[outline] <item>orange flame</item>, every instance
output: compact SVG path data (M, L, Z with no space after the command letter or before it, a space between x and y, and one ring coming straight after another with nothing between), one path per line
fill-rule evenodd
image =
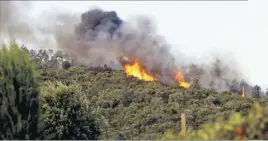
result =
M133 64L124 64L124 69L127 76L132 76L137 78L141 80L148 81L155 81L157 80L155 76L154 78L154 75L151 74L144 69L142 67L138 60L136 58L134 59L133 60Z
M141 80L148 81L157 81L157 79L154 75L150 73L145 69L143 68L141 64L138 60L137 58L134 58L131 63L128 63L124 64L124 70L127 76L132 76L137 78ZM180 87L188 88L192 85L191 84L185 81L183 76L182 72L181 72L176 69L174 69L174 71L176 75L175 77Z
M183 72L178 71L180 70L174 69L174 71L176 74L175 79L176 77L177 82L178 82L180 87L188 88L192 85L190 83L185 81L184 78L183 74L181 73Z
M244 87L243 85L241 92L241 96L244 97L245 96L245 92Z

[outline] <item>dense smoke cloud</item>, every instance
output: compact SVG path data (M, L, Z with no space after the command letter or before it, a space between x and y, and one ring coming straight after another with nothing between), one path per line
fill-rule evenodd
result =
M137 16L127 20L121 19L115 11L104 11L100 9L92 9L80 15L61 12L51 12L43 13L39 20L43 22L43 26L32 26L28 20L27 14L21 14L23 9L30 9L30 5L17 5L13 2L1 1L1 36L7 36L11 34L17 39L18 38L31 42L34 42L40 46L41 42L36 33L40 33L44 36L50 36L54 38L57 48L79 59L80 63L91 66L97 66L106 64L113 68L120 68L125 61L130 61L134 58L137 58L147 70L156 74L161 81L166 82L174 80L174 74L173 69L180 66L180 70L184 73L187 80L199 79L202 87L213 87L220 91L233 89L239 91L242 85L247 85L242 80L241 70L237 68L233 61L225 58L217 58L211 63L207 64L195 63L182 66L177 63L183 60L176 61L170 50L171 48L163 36L158 35L153 21L148 16ZM53 40L41 40L48 41L46 45L53 44Z
M33 35L33 31L30 26L30 25L26 19L28 18L26 13L24 16L21 16L20 12L27 12L27 9L29 9L31 5L28 2L18 3L11 1L0 1L0 22L1 28L0 26L1 34L1 38L5 37L6 36L15 36L24 40L31 40L35 39Z
M137 58L149 72L154 72L165 79L164 75L172 75L173 72L171 70L175 68L175 59L171 54L169 50L170 48L162 36L156 34L153 23L151 21L148 17L141 16L134 18L130 21L124 21L120 19L115 11L110 12L106 12L99 9L93 9L81 15L81 21L75 29L75 38L76 45L65 47L64 50L82 56L87 59L93 56L97 56L99 60L93 60L99 64L103 62L99 62L97 61L118 60L122 60L125 56L129 59Z
M188 65L183 67L184 70L188 76L192 79L199 79L199 81L202 87L207 88L214 88L220 91L223 91L230 90L234 92L239 92L244 85L245 89L246 94L247 93L251 92L251 88L249 88L247 83L246 77L242 74L242 70L239 69L239 65L235 60L235 59L227 55L226 55L224 60L222 56L218 56L208 63L199 63L194 62ZM228 59L227 56L231 58Z
M33 8L32 2L22 1L0 1L0 31L1 43L5 39L10 38L14 38L25 43L33 45L37 48L50 48L51 46L55 46L55 42L52 38L56 38L58 44L64 44L64 42L69 40L60 40L65 38L60 38L63 36L69 36L73 34L72 30L65 30L68 29L73 29L75 24L78 20L78 16L72 13L54 12L53 10L42 13L40 17L35 18L30 15ZM71 34L67 34L71 32Z

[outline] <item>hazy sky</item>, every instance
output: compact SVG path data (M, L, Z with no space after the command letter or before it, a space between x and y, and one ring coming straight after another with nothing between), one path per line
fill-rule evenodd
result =
M135 15L139 14L152 16L156 22L159 33L161 33L172 46L173 53L176 55L176 51L183 52L186 56L193 57L200 57L209 56L213 52L232 53L243 68L246 75L253 83L258 84L265 88L268 88L268 51L268 0L250 0L248 1L225 2L219 1L210 2L202 1L194 1L190 2L182 1L149 1L145 2L139 1L128 1L122 2L113 1L109 2L101 1L96 2L90 1L70 1L66 2L62 1L35 1L32 14L37 15L42 11L50 8L54 8L58 10L65 10L71 12L85 12L89 7L96 6L106 10L115 10L120 17L124 19L131 15Z

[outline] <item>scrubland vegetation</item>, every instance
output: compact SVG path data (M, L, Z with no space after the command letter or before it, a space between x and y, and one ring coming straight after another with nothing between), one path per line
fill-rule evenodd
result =
M0 104L1 108L0 125L1 123L0 135L0 139L91 139L170 139L174 140L181 139L268 139L268 99L264 96L257 95L242 97L240 93L226 92L218 92L213 89L206 89L195 86L187 89L178 87L177 84L162 84L158 82L147 82L130 77L126 77L122 70L113 70L105 66L92 68L78 64L75 59L70 58L59 51L53 53L53 50L43 50L35 51L20 47L14 41L0 49ZM186 126L187 130L185 134L181 133L180 113L185 113L186 117Z

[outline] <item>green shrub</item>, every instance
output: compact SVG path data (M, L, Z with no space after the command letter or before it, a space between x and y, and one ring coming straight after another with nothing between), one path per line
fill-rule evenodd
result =
M44 138L47 139L53 139L68 140L66 139L89 140L98 139L99 133L100 135L99 129L92 116L89 110L87 99L79 86L80 85L72 85L68 86L63 84L59 82L52 83L46 82L41 88L42 97L44 101L43 108L45 112L44 117L45 126L46 126Z
M13 40L7 48L4 44L0 50L0 114L0 139L13 139L11 140L19 139L21 140L26 139L37 139L39 135L38 130L39 132L39 96L37 79L36 78L37 74L34 70L33 64L30 61L29 55L25 49L18 48L20 47Z
M247 116L242 117L241 113L234 113L230 116L228 120L219 119L215 123L205 124L204 124L200 130L194 131L188 130L186 134L183 134L181 131L178 135L170 131L167 131L161 139L166 140L185 140L183 139L190 140L221 140L225 139L230 140L267 140L268 138L268 107L262 107L258 104L255 104Z

